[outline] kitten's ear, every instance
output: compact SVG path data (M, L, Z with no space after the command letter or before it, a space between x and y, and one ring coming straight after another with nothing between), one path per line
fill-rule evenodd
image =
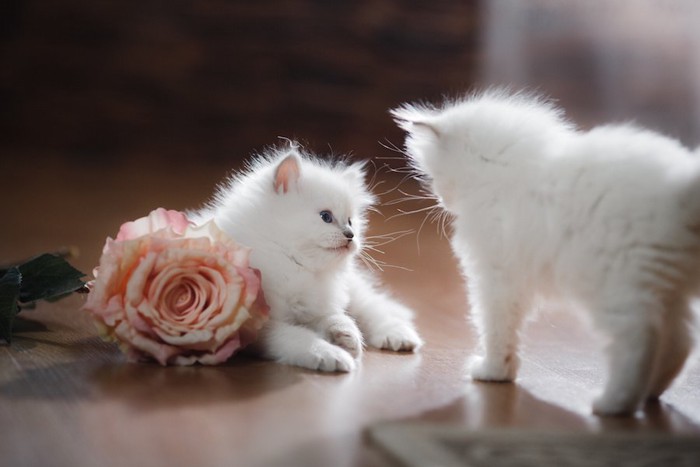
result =
M410 105L406 105L392 110L390 112L398 126L410 134L418 136L423 136L435 139L441 138L441 133L438 127L426 110Z
M431 123L424 121L415 121L411 123L411 132L415 134L421 134L429 136L438 139L442 136L437 126Z
M299 155L295 152L290 152L278 165L275 171L274 181L273 183L274 189L278 194L287 193L291 187L299 181L301 162Z

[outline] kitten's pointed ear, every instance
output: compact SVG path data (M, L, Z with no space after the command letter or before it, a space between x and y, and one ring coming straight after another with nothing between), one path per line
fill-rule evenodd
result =
M274 189L278 194L287 193L292 186L298 182L300 175L301 160L296 152L290 152L278 165L275 171L274 181L273 183Z
M404 106L391 110L390 112L398 126L411 134L425 136L433 138L441 138L441 133L438 127L429 114L425 110L409 105Z
M410 123L412 127L410 131L413 133L420 133L427 134L438 139L442 136L437 126L431 123L423 121L415 121Z

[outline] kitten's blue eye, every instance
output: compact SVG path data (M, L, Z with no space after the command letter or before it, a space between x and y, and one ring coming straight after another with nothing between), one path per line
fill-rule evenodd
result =
M332 223L333 221L333 216L331 212L326 210L320 212L320 215L322 219L325 223Z

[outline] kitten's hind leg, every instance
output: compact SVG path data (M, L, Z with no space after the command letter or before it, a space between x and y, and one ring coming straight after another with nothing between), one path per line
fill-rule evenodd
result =
M684 303L676 309L669 310L672 314L666 315L664 319L654 373L651 382L649 394L649 399L657 399L670 385L682 369L693 345L693 340L690 330L691 309Z
M608 333L610 340L606 350L608 363L607 380L603 393L594 401L593 410L598 415L629 415L637 410L650 389L650 382L660 336L660 307L651 300L630 299L614 304L609 304L599 323L604 331Z
M352 356L345 350L323 339L310 329L301 326L295 325L272 319L266 324L261 333L258 345L264 357L286 364L327 372L349 372L355 369L356 363Z
M519 366L518 348L519 340L519 331L526 309L530 304L529 300L508 287L509 282L502 280L487 280L482 276L479 281L479 287L470 287L473 320L480 333L480 344L484 353L483 357L476 357L472 360L470 370L473 379L482 381L505 382L515 380Z

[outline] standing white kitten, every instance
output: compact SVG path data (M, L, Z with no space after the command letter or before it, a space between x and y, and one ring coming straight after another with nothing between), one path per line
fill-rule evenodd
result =
M692 347L690 299L700 290L700 158L674 140L630 125L601 126L583 133L564 120L561 112L539 98L494 91L446 104L443 108L406 105L392 112L400 126L408 132L406 148L414 166L434 192L440 204L454 216L452 245L466 276L473 317L479 331L484 356L473 364L472 377L482 381L513 381L518 369L518 335L524 316L538 297L562 298L589 311L594 325L607 336L608 378L603 394L594 402L594 411L601 414L627 414L635 411L646 398L660 396L681 369Z
M223 186L207 208L197 213L195 221L203 222L211 218L238 242L251 248L251 266L261 271L263 291L271 310L271 318L261 333L259 347L264 356L283 363L324 371L348 372L354 369L363 347L363 336L372 347L413 352L422 344L412 322L412 312L380 291L369 276L356 264L366 226L366 211L375 200L364 183L363 163L331 163L301 153L293 143L289 148L274 150L254 162L246 173L233 177Z

